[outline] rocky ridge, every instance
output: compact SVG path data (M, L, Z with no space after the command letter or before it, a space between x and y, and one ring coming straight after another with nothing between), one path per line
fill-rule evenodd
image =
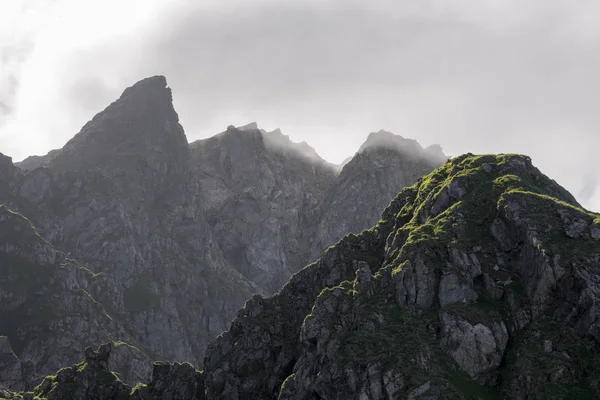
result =
M582 210L571 195L532 166L529 157L511 155L487 156L459 156L411 187L403 190L385 211L378 226L357 236L347 236L320 259L294 276L281 292L268 299L255 298L239 313L230 330L209 345L205 364L206 398L283 399L435 399L500 398L525 399L598 398L599 390L595 303L597 288L597 269L600 261L599 216Z
M582 209L569 193L534 167L528 157L518 155L476 156L468 154L454 159L400 193L386 209L377 225L359 235L349 234L317 260L294 275L281 291L271 297L254 296L238 314L229 329L208 345L203 372L178 364L157 364L151 382L133 389L108 376L108 363L89 363L105 357L106 349L88 353L87 367L76 366L45 380L31 395L5 392L5 398L62 398L145 399L163 398L194 399L539 399L591 399L600 397L600 362L596 349L600 339L596 306L600 257L600 216Z
M157 364L151 383L132 389L108 376L107 362L93 364L90 360L105 359L106 349L88 353L88 366L76 366L47 379L30 395L6 393L5 398L36 395L40 398L154 399L154 392L167 398L196 399L529 399L599 398L600 392L600 360L596 352L600 339L596 306L600 257L600 216L582 209L569 193L534 167L528 157L518 155L476 156L468 154L454 159L400 193L386 209L377 225L359 235L349 234L317 260L294 275L281 291L271 297L253 296L239 313L229 329L208 345L203 372L177 364Z
M424 149L418 142L382 130L370 134L355 156L345 164L336 181L329 187L321 205L315 239L312 246L310 260L315 261L328 246L348 233L359 233L373 226L376 220L373 216L378 215L398 193L399 189L412 185L420 178L442 164L448 159L437 146Z
M0 256L12 257L14 252L28 256L50 253L57 254L53 262L36 260L31 269L42 272L32 281L39 285L24 294L15 289L14 279L27 281L30 272L12 259L0 265L9 280L0 281L0 294L20 301L2 308L12 323L0 325L0 335L5 335L23 371L20 384L28 389L59 368L79 361L86 346L109 342L115 343L109 367L118 372L125 383L149 380L150 359L189 361L201 368L207 342L228 328L236 312L253 293L268 295L280 289L290 276L308 263L311 254L336 242L341 233L334 230L320 236L320 246L313 245L327 192L339 179L334 167L321 160L307 144L295 144L279 131L265 132L252 123L188 145L164 77L156 76L142 80L124 91L122 96L93 118L62 149L13 165L11 158L0 155L0 204L6 204L5 215L25 215L32 239L44 241L29 254L29 238L0 251ZM387 203L407 181L394 178L404 171L390 169L378 184L390 191L388 200L377 199ZM23 299L35 292L44 294L39 304L54 307L44 322L29 320L37 308ZM379 217L379 210L371 208L362 213L374 223ZM348 230L363 228L348 224ZM13 382L12 371L5 382ZM359 179L352 181L359 186L364 184ZM376 199L362 199L367 205Z

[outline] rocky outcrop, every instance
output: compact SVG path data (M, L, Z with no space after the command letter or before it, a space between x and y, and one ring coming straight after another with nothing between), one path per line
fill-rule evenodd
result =
M171 102L171 94L163 77L154 77L140 82L125 91L120 98L95 117L62 149L46 162L46 166L24 173L12 166L14 174L9 176L13 197L0 193L0 203L14 204L16 210L28 216L46 245L20 251L28 257L41 257L57 249L88 269L73 267L73 272L53 267L57 277L47 283L46 270L30 279L29 273L11 260L1 266L16 271L7 278L24 280L28 285L38 281L44 291L48 284L68 287L67 294L49 302L39 301L40 306L53 307L69 315L68 320L56 325L56 334L24 336L5 324L0 325L0 333L8 336L20 360L34 363L37 373L48 374L79 359L84 346L110 341L123 341L143 350L116 357L125 367L117 368L128 381L134 383L149 371L148 358L163 360L188 360L201 366L205 343L226 328L235 312L257 288L234 269L227 265L200 208L200 190L191 173L188 145ZM34 312L31 302L15 290L14 284L7 281L2 290L19 301L10 311L10 320ZM58 259L38 264L60 266ZM56 292L46 290L47 297ZM17 346L15 336L23 343Z
M114 291L113 283L101 274L94 274L54 248L38 234L26 218L0 205L0 298L0 311L1 329L6 336L2 340L5 355L4 360L10 364L0 370L10 374L8 388L33 387L43 377L78 359L86 346L111 340L134 341L133 335L129 334L108 295ZM128 378L134 381L146 380L150 373L140 365L151 363L149 357L137 351L135 363L140 367L128 369Z
M594 271L600 263L600 244L592 235L592 228L600 218L582 209L571 195L532 166L528 157L515 155L481 156L465 155L452 160L413 186L402 191L385 211L378 226L357 236L349 236L327 251L320 260L297 273L281 292L266 300L258 297L247 303L228 331L209 345L205 367L207 398L348 399L391 399L400 398L457 399L472 396L526 399L565 398L571 389L581 398L598 398L600 389L594 372L600 363L595 351L597 275Z
M56 154L60 152L60 149L52 150L43 156L30 156L20 162L15 163L15 166L23 170L32 171L38 168L46 165L47 161L53 158Z
M207 220L214 232L215 239L229 264L269 294L279 290L291 275L307 263L311 245L315 233L317 210L327 188L336 178L334 169L323 160L317 161L308 158L290 142L286 142L281 134L262 132L253 125L238 128L230 127L227 131L208 139L192 143L191 148L195 177L200 185L202 197L201 203Z
M20 361L14 353L6 336L0 337L0 389L23 390L23 381L21 371L21 365Z
M85 361L72 366L61 369L55 376L48 376L30 393L20 393L0 388L0 395L3 399L46 400L181 400L204 399L203 373L194 370L190 364L171 364L155 363L152 378L147 384L139 384L133 387L122 382L119 375L110 370L109 366L113 357L114 347L110 344L103 344L96 351L91 347L85 348Z
M327 247L335 243L347 233L359 233L373 226L380 217L380 213L403 188L412 185L419 179L444 163L447 158L437 146L434 150L424 149L414 140L404 138L385 131L371 133L355 156L345 164L338 178L328 189L321 207L315 238L311 251L310 260L316 260Z
M257 295L249 299L228 330L209 344L202 373L185 364L155 364L152 380L131 390L108 372L110 344L95 352L87 351L87 363L64 369L38 386L33 394L40 398L173 399L363 399L367 400L496 398L535 399L599 398L600 391L596 301L599 291L600 242L592 235L600 217L581 208L570 194L531 165L531 159L518 155L474 156L470 154L453 159L402 192L385 209L377 226L358 235L347 235L316 262L295 273L282 290L267 299ZM27 395L4 391L3 396L9 399Z
M524 155L459 156L418 180L446 159L438 146L423 149L418 143L381 131L372 135L339 175L306 144L295 144L278 131L266 132L252 124L188 145L163 76L139 81L87 124L64 148L16 167L8 157L0 156L0 253L0 336L0 398L89 399L411 399L511 398L519 399L600 398L598 347L600 340L599 311L600 217L581 208L568 192L538 171ZM58 370L82 359L84 347L107 343L96 351L86 350L86 362ZM165 361L186 360L205 369L200 373L191 365ZM151 372L150 358L160 360ZM206 347L206 343L229 327Z
M404 160L400 149L387 150L390 158L373 166L358 160L369 152L373 142L357 155L356 168L338 176L334 167L324 162L307 143L295 143L279 131L265 132L255 124L229 130L212 138L189 144L172 103L172 93L161 75L137 82L83 127L62 149L13 165L11 158L0 156L0 204L5 204L12 213L26 216L27 231L35 232L11 248L3 248L7 260L0 267L11 271L0 282L0 289L8 305L1 305L6 324L0 324L0 335L6 335L21 363L23 383L30 389L42 376L79 360L86 345L115 342L111 366L127 384L147 379L150 369L149 359L190 362L201 369L207 342L228 328L238 309L254 294L274 294L296 272L309 262L317 239L323 249L351 230L358 231L378 220L380 210L392 196L360 197L371 190L397 191L410 181L395 179L421 162L424 156ZM392 166L375 189L369 189L370 176L361 170L382 167L389 162ZM363 203L359 226L353 221L357 202ZM357 190L337 190L341 178ZM21 293L17 281L34 286ZM388 141L401 140L389 133Z

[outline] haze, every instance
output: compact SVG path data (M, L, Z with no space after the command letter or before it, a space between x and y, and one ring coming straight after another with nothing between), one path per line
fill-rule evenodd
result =
M418 141L424 146L440 143L446 154L515 152L529 154L540 169L572 192L584 206L600 212L600 196L597 158L600 145L600 51L600 3L594 1L510 0L335 1L253 1L65 0L14 0L0 3L0 151L18 160L62 146L86 121L120 95L124 88L147 76L165 74L174 94L175 105L190 142L224 131L228 125L243 125L255 120L263 130L279 128L294 141L308 141L324 159L337 164L355 152L371 132L384 129Z

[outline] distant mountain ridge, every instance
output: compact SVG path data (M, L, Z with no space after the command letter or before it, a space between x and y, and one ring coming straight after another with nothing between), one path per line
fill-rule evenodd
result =
M61 272L70 283L67 291L54 284L54 278L40 282L40 290L55 298L60 310L73 310L82 292L92 304L83 311L50 313L42 319L15 318L11 330L0 325L0 336L4 334L26 372L20 383L29 388L58 367L76 362L86 346L112 341L132 345L114 347L125 354L112 357L112 366L129 382L149 379L149 366L144 363L151 359L189 361L201 367L207 342L227 329L237 310L254 294L270 294L280 290L290 277L349 231L359 232L379 220L380 210L402 189L444 162L387 149L372 154L357 153L341 173L323 159L306 143L295 143L279 131L261 131L255 123L237 128L231 126L218 135L189 144L172 103L172 94L163 76L152 76L133 85L82 128L63 148L13 165L9 157L0 156L0 204L5 204L8 212L22 213L51 250L64 255L76 266ZM0 282L0 291L7 300L19 295L9 281ZM62 271L60 262L49 265L33 262L35 270ZM25 274L24 270L2 263L0 273ZM18 242L10 251L26 255L28 243ZM9 301L0 305L0 313L15 313ZM19 310L28 310L26 303L19 303ZM406 140L389 134L389 140ZM51 349L71 349L52 354ZM64 329L73 324L81 329Z

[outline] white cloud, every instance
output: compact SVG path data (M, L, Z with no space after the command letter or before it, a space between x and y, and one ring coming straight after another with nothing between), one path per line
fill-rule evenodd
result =
M597 186L597 150L600 146L600 115L596 112L600 99L600 54L596 50L600 44L600 3L592 1L493 0L361 1L196 1L122 0L94 1L59 0L31 2L25 11L13 1L1 5L2 76L13 80L0 78L0 102L10 105L11 114L0 117L0 150L18 159L62 146L84 123L119 95L123 88L146 76L164 73L174 91L174 102L190 141L222 131L229 124L240 125L256 120L265 130L279 127L295 141L307 140L325 158L338 163L358 149L370 131L385 129L419 140L424 145L439 143L451 154L466 152L519 152L531 155L539 168L580 197L585 205L599 210L598 195L580 196L587 186ZM6 48L22 50L19 56Z

